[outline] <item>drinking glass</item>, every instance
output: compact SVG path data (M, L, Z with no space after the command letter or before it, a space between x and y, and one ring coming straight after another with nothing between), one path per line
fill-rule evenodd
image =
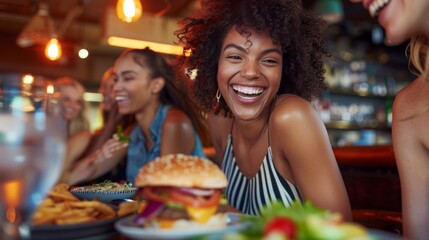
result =
M58 95L52 85L48 84L46 80L41 80L29 78L23 80L18 76L0 79L0 200L1 228L0 239L30 239L30 222L33 213L39 204L57 181L61 172L65 150L66 132L66 125L61 113L60 105L58 101Z

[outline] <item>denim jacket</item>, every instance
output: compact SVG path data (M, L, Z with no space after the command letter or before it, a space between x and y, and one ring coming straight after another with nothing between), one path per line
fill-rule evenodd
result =
M126 177L128 182L134 183L135 178L137 175L140 168L147 163L160 156L161 139L162 133L162 127L168 112L170 106L162 104L159 108L150 127L151 139L154 144L148 151L146 148L146 141L145 137L142 132L140 126L138 125L133 129L130 135L130 139L128 147L127 158ZM196 156L205 157L201 140L197 132L194 129L194 136L196 143L193 150L191 154Z

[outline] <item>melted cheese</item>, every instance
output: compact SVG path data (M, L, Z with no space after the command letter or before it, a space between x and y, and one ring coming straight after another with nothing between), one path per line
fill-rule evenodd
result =
M215 214L217 210L217 206L204 208L200 208L188 206L185 206L186 210L189 216L194 220L201 223L207 222L210 217Z

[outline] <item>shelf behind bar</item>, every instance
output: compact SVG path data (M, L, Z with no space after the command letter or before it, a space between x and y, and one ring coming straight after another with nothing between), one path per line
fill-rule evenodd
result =
M333 121L329 122L325 123L326 128L330 129L347 130L360 130L365 129L384 130L390 130L390 128L385 125L379 125L376 123L366 123L364 124L355 122L345 121Z

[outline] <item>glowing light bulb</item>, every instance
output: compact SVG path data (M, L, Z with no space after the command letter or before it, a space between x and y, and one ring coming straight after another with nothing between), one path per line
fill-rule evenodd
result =
M46 46L45 50L45 54L47 58L53 61L55 61L61 58L62 54L62 49L60 44L57 38L54 37L50 39Z
M23 85L24 84L32 85L30 84L32 84L34 80L34 76L30 74L25 74L22 78Z
M118 0L116 7L116 12L119 19L125 22L129 23L137 21L140 18L142 14L142 6L139 0Z
M78 52L78 56L82 59L84 59L88 57L89 55L89 53L87 49L83 48L81 48Z
M54 92L54 86L51 84L49 84L46 89L46 93L51 94L55 93Z

